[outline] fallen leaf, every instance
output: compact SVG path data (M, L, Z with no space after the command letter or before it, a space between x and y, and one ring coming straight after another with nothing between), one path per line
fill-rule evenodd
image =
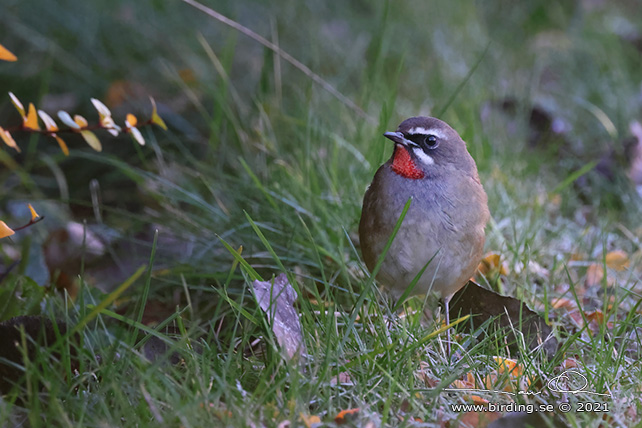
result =
M628 255L624 251L616 250L617 251L612 251L606 254L605 258L605 262L607 267L618 271L624 270L628 268L630 263Z
M513 377L518 377L524 375L524 370L523 366L519 364L516 360L508 358L493 356L493 358L498 365L498 369L497 370L499 374L507 373Z
M349 409L343 410L337 414L337 415L334 420L339 425L347 423L354 419L358 414L360 410L360 408L352 408L354 409Z
M560 298L556 298L551 301L551 305L554 309L558 309L565 308L568 310L572 310L577 309L577 304L574 300L568 299L570 298L558 297Z
M563 370L567 370L572 368L576 368L578 367L578 363L576 359L572 358L567 358L562 362L561 366Z
M319 416L315 415L306 415L302 413L301 412L300 417L304 424L307 428L313 428L318 426L321 424L321 420Z
M472 325L473 331L479 328L485 321L492 320L492 325L497 329L506 330L506 338L508 346L514 346L517 340L511 330L512 328L521 329L527 345L531 350L542 346L548 357L551 358L557 350L557 340L553 337L551 328L547 325L543 318L529 308L526 304L515 298L500 295L484 288L470 280L465 286L454 295L450 302L450 309L449 313L451 320L470 314L472 319L472 323L462 323L463 328L468 328Z
M493 277L497 275L508 275L508 270L505 264L501 260L501 255L494 253L490 253L483 258L478 266L478 270L480 274L486 277Z
M587 269L585 280L585 287L589 288L601 285L601 283L604 277L604 271L603 266L598 264L594 263L589 265Z
M297 356L306 354L303 339L302 330L298 314L294 306L297 296L295 291L289 283L286 274L281 274L272 281L261 281L255 280L253 286L256 298L259 305L266 314L275 336L287 359L291 360Z

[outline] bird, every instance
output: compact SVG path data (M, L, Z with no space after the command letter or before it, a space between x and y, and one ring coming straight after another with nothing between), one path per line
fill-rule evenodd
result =
M359 237L363 258L369 271L373 272L398 222L406 203L411 199L409 208L376 274L377 281L395 298L400 298L417 275L425 268L410 294L418 295L433 292L443 297L446 322L449 326L449 302L452 297L473 275L483 255L485 240L485 228L490 216L487 196L480 180L476 164L458 133L444 121L432 117L419 116L403 120L396 131L382 134L395 144L391 158L379 167L364 196L359 228ZM447 348L450 354L450 335L448 331Z

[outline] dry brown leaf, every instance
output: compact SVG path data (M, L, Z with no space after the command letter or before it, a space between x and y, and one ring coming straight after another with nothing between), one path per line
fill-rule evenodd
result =
M289 283L286 274L281 274L272 281L261 281L255 280L253 284L255 295L258 303L262 310L266 313L273 332L287 359L291 360L298 356L306 354L303 341L302 328L300 323L299 316L294 306L297 296L296 292Z
M534 349L541 346L548 356L552 357L557 349L557 341L553 336L551 327L547 325L544 319L529 308L526 304L515 298L501 295L486 289L470 280L463 288L456 293L451 300L449 314L451 320L470 314L472 318L472 323L462 323L462 329L470 328L472 324L472 329L478 329L484 322L491 320L493 329L507 332L504 336L507 345L515 347L517 339L511 329L520 327L529 349Z
M577 309L577 303L573 300L572 300L568 298L561 297L557 298L553 298L551 302L551 306L555 309L560 309L564 308L570 311L573 310Z
M577 368L578 367L578 363L576 359L572 358L567 358L562 362L561 367L563 371L573 368Z
M628 255L624 251L620 250L615 250L617 251L612 251L606 254L605 259L606 266L617 271L625 270L629 267L630 263Z
M604 271L603 266L593 263L587 269L585 281L585 286L590 288L591 287L597 286L601 285L601 283L604 277Z

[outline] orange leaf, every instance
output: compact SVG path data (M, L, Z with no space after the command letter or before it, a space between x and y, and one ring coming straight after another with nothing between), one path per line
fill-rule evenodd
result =
M129 113L128 113L126 117L126 122L128 127L131 128L136 127L137 123L137 119L133 114Z
M474 404L483 405L485 405L489 403L489 400L483 398L477 395L470 395L469 397Z
M31 220L33 221L40 217L35 210L31 204L28 204L28 207L30 211L31 215Z
M4 47L4 46L0 44L0 60L9 61L9 62L13 62L17 61L17 57L11 52Z
M605 259L606 265L610 268L619 271L623 270L629 267L629 260L628 256L624 251L620 250L615 250L617 251L612 251L606 254Z
M21 151L20 149L13 138L9 132L0 127L0 137L4 142L6 145L13 148L20 153Z
M30 102L28 109L27 117L23 117L23 124L25 128L35 130L40 130L37 113L34 105Z
M6 237L10 236L15 234L15 233L12 229L7 226L5 222L0 220L0 239Z
M335 419L335 423L340 424L347 423L349 419L346 419L346 417L351 418L355 416L360 410L360 408L352 408L354 409L349 409L343 410L336 415Z
M594 321L599 324L603 323L605 319L603 312L599 310L594 310L596 311L585 312L586 317L589 322Z
M501 374L505 373L509 373L513 377L517 377L522 375L524 371L523 368L516 360L512 359L504 358L496 356L493 356L493 358L498 365L498 372Z
M65 156L69 156L69 150L64 140L55 134L53 134L53 135L58 143L62 151Z
M501 261L501 255L494 253L490 253L483 258L480 263L478 267L479 272L484 276L487 276L492 273L493 274L506 275L508 274L508 270L505 265Z

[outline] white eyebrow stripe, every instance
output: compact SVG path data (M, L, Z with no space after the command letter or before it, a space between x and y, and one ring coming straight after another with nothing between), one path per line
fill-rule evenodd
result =
M433 135L437 137L438 138L444 138L445 134L441 132L441 131L434 128L430 128L428 129L421 127L415 127L408 130L407 133L413 135L411 134Z
M425 165L433 165L434 163L434 159L430 156L424 152L424 150L419 147L412 146L413 150L414 153L421 162Z

